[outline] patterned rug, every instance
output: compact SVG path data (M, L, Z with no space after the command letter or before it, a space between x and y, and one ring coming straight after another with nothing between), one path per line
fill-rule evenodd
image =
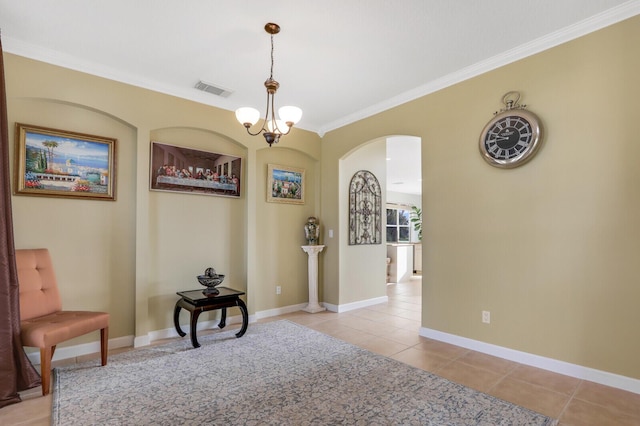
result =
M468 388L386 357L378 355L289 321L251 325L245 335L237 340L233 330L216 332L200 337L201 348L192 348L188 337L166 345L131 351L109 357L108 366L100 367L99 360L55 369L52 414L52 425L366 425L555 425L556 421L540 414Z

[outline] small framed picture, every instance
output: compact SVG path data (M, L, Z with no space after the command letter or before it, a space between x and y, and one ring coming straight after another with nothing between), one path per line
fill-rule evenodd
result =
M267 201L272 202L296 204L304 204L305 200L305 170L303 169L280 165L268 164L267 195Z
M15 194L22 195L73 198L114 201L116 197L116 139L24 124L16 123L16 163Z

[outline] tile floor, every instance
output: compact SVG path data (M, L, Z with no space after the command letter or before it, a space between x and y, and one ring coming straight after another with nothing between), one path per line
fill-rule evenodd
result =
M640 395L527 366L419 336L421 309L421 294L420 279L406 283L388 285L389 302L340 314L328 312L309 314L302 311L263 320L270 321L284 318L416 367L429 371L453 381L534 410L560 420L560 426L575 425L620 426L633 425L640 426ZM50 425L51 396L40 397L40 389L33 389L21 394L24 402L0 409L0 425ZM118 349L109 353L121 352L128 349ZM82 361L78 360L65 360L64 363Z

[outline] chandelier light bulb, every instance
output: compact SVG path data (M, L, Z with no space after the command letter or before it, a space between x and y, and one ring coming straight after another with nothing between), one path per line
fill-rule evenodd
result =
M287 134L289 129L289 128L286 122L282 120L275 120L275 126L273 120L269 120L267 123L267 127L268 131L273 133L282 135L283 134Z
M299 122L302 116L302 111L300 108L293 106L283 106L278 110L279 118L290 126L294 125ZM291 123L291 125L288 124Z
M247 127L247 124L249 124L249 127L252 126L258 122L260 117L260 113L257 109L250 107L242 107L237 109L235 113L236 117L239 122Z

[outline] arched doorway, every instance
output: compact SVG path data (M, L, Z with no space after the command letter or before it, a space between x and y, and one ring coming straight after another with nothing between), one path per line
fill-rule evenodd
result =
M420 157L420 138L409 136L389 136L372 140L362 144L341 158L339 164L339 205L340 217L339 234L346 237L340 239L339 262L339 302L337 308L341 312L387 301L387 247L385 237L380 244L364 245L349 245L348 237L349 233L349 184L354 174L361 170L367 170L374 174L382 186L382 194L383 216L389 199L388 166L393 159L388 160L387 147L392 145L398 152L408 152L409 147L413 147L413 153L408 155L417 160L415 174L421 177ZM397 185L393 185L392 200L422 207L421 194L406 194ZM382 224L382 234L386 236L386 225L383 217ZM400 163L407 158L400 157L395 160ZM413 272L413 252L412 250L411 268ZM408 166L400 164L400 168ZM419 181L417 186L421 188Z

